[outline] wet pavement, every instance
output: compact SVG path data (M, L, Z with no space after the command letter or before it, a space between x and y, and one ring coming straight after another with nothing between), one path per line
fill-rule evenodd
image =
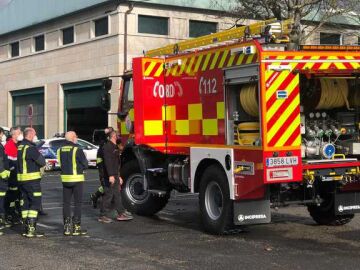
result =
M88 202L89 194L96 189L98 185L96 170L88 170L84 197L85 203L83 209L83 225L90 233L85 237L66 237L62 235L62 188L58 173L48 173L43 181L43 206L48 215L40 219L38 228L46 233L46 237L37 239L25 239L19 235L20 227L6 230L6 235L0 237L0 269L148 269L360 269L360 215L347 225L338 227L317 226L309 216L305 208L301 207L284 208L273 212L271 224L248 227L225 236L211 236L203 232L199 221L198 200L196 195L174 194L166 208L155 216L151 218L135 216L134 220L129 222L115 222L111 224L101 224L97 222L98 210L93 209Z

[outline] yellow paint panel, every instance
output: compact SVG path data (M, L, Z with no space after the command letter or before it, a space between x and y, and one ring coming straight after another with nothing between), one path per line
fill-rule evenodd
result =
M293 146L300 146L301 144L301 134L299 134L299 135L294 141L292 145Z
M299 116L295 118L295 119L286 131L281 137L276 144L275 147L280 147L284 145L285 143L293 133L296 129L300 129L300 116Z
M220 51L217 51L215 54L210 66L210 70L214 69L220 54Z
M165 121L165 120L167 121L171 121L176 120L176 107L174 106L163 106L162 109L162 120Z
M201 120L203 117L202 104L188 104L188 119L191 120Z
M176 129L176 135L189 135L189 120L177 120L175 121Z
M214 135L214 136L218 135L218 120L216 119L205 119L202 121L203 131L203 135Z
M229 59L227 66L228 67L232 66L233 63L235 58L236 54L232 54Z
M252 54L250 55L249 55L246 61L246 64L248 64L252 63L253 59L255 55L256 54Z
M229 50L225 50L223 53L223 55L219 64L219 68L222 68L224 65L226 59L229 52Z
M224 106L225 108L224 102L217 102L217 119L224 119L225 117L225 110Z
M150 136L163 135L163 121L161 120L148 120L144 121L144 135L146 136Z
M199 69L201 63L204 56L205 55L200 55L196 63L194 70L194 72L197 72Z
M187 67L186 72L188 74L192 73L191 72L191 70L195 60L195 56L193 56L190 61Z
M157 70L154 76L157 77L159 77L162 73L164 69L163 68L163 64L161 64Z
M206 70L212 54L210 53L206 55L205 61L202 67L202 71L205 71Z
M282 71L276 79L267 90L266 93L266 101L268 101L271 97L278 89L278 88L283 82L289 74L289 72L287 71ZM279 89L282 90L284 89Z

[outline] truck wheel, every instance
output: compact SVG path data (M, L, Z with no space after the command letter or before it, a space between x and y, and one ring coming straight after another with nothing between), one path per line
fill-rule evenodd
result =
M206 232L213 234L224 234L225 232L233 227L233 205L230 199L230 195L227 178L223 170L217 165L210 165L205 171L201 179L199 194L200 212L203 225Z
M310 215L316 223L320 225L337 226L344 225L348 223L354 218L354 214L342 215L335 215L334 203L334 199L330 197L330 198L325 199L321 204L320 206L314 205L308 205L308 210L310 214Z
M122 197L122 201L125 208L131 212L136 214L145 216L149 216L153 215L165 207L169 199L170 195L168 194L162 197L151 194L144 188L146 185L144 176L141 174L139 166L136 160L132 160L124 165L121 170L121 175L124 181L121 192Z

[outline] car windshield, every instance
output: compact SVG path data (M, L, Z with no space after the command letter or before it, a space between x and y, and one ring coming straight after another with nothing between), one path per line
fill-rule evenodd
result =
M65 139L58 139L60 140L55 140L50 142L49 144L50 148L51 148L56 152L58 148L59 148L64 145L65 141Z
M82 149L91 150L97 148L95 147L91 144L83 140L78 139L80 140L78 140L78 144Z

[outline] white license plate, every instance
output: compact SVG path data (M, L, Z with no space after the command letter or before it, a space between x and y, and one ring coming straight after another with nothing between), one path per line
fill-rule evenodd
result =
M296 156L292 156L288 157L276 157L266 158L266 166L269 167L289 166L298 165L298 157Z

